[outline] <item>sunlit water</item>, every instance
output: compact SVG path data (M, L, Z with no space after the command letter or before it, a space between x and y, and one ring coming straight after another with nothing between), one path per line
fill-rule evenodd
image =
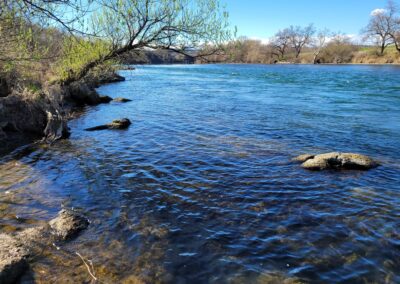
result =
M41 283L88 282L91 278L84 264L75 252L92 261L96 277L103 283L309 283L400 283L400 68L373 66L287 66L196 65L192 66L139 66L135 71L122 71L125 82L103 86L98 90L103 94L133 99L127 104L114 103L87 108L84 114L71 122L72 138L49 147L41 145L21 149L0 159L0 232L12 232L39 224L54 217L62 206L72 207L85 213L91 221L89 228L70 242L46 248L43 256L34 261L31 275L24 280ZM328 151L358 152L369 155L381 162L382 166L367 172L351 171L308 172L290 161L292 157L306 152L320 153ZM84 128L106 123L122 116L134 122L128 130L118 131L84 132Z

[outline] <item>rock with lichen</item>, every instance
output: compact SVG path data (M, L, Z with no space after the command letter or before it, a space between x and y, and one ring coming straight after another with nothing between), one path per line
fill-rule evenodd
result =
M302 167L306 169L313 170L337 169L358 170L368 170L376 167L380 164L371 158L362 154L350 153L331 152L317 155L307 154L301 155L293 159L294 161L302 163Z

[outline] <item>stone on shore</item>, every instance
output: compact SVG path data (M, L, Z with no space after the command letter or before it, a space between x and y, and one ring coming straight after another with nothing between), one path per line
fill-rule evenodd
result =
M62 209L59 213L57 217L49 222L49 224L52 230L52 233L63 240L65 240L70 238L81 231L87 228L89 221L84 217L78 213L71 210Z
M103 125L93 127L84 129L87 131L93 131L111 129L124 129L128 128L131 124L130 120L126 118L124 118L117 120L113 120L111 123Z
M118 97L112 100L115 102L120 102L122 103L131 102L132 100L126 98Z
M357 170L368 170L377 167L379 164L375 161L369 157L364 155L353 153L349 153L331 152L329 153L321 154L317 155L307 154L301 155L293 159L294 161L302 163L302 167L306 169L313 170L338 169Z

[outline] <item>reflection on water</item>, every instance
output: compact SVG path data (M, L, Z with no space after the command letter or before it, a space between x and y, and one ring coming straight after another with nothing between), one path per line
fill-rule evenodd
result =
M38 145L23 148L0 159L0 232L13 232L39 224L54 217L62 206L73 207L85 212L91 221L90 227L74 241L45 248L42 256L36 260L26 281L35 280L39 283L88 282L92 280L77 252L92 262L96 276L102 283L340 283L400 283L400 162L400 81L400 68L364 66L207 66L143 66L134 71L122 71L127 81L101 87L100 92L114 97L120 96L132 99L131 103L103 105L88 109L86 114L71 122L72 138L52 146ZM332 150L361 152L380 160L384 165L367 172L307 172L289 161L293 156L307 152L323 152ZM133 123L127 131L84 132L84 128L105 123L119 117L129 117Z

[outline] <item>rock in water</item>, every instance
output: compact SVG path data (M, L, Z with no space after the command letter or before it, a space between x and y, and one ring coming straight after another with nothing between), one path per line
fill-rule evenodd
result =
M108 124L110 129L124 129L128 128L131 124L130 120L126 118L122 118L124 119L117 120L113 120L111 124Z
M113 99L111 97L107 96L101 96L99 97L100 103L110 103Z
M69 210L63 209L56 218L50 221L49 224L52 230L52 233L64 240L68 239L82 230L87 228L89 221L84 217L76 212Z
M0 283L15 283L28 266L27 259L29 255L29 251L23 246L13 237L5 234L0 234Z
M89 223L87 219L78 213L70 210L62 209L56 218L50 221L48 225L31 228L26 229L14 235L0 234L0 283L2 284L15 283L24 273L29 268L28 259L41 254L43 249L42 247L50 245L53 241L64 240L68 239L87 227Z
M130 120L126 118L122 118L124 119L114 120L111 123L94 127L84 129L87 131L93 131L111 129L124 129L128 128L131 124Z
M317 155L307 154L301 155L293 159L293 161L300 162L302 163L302 167L306 169L313 170L336 169L361 170L368 170L377 167L379 164L375 161L369 157L361 154L349 153L332 152L330 153L321 154Z
M310 154L304 154L299 156L298 156L292 159L293 161L302 163L312 158L314 158L314 155Z
M131 102L132 100L126 98L118 97L112 100L115 102L120 102L122 103Z

